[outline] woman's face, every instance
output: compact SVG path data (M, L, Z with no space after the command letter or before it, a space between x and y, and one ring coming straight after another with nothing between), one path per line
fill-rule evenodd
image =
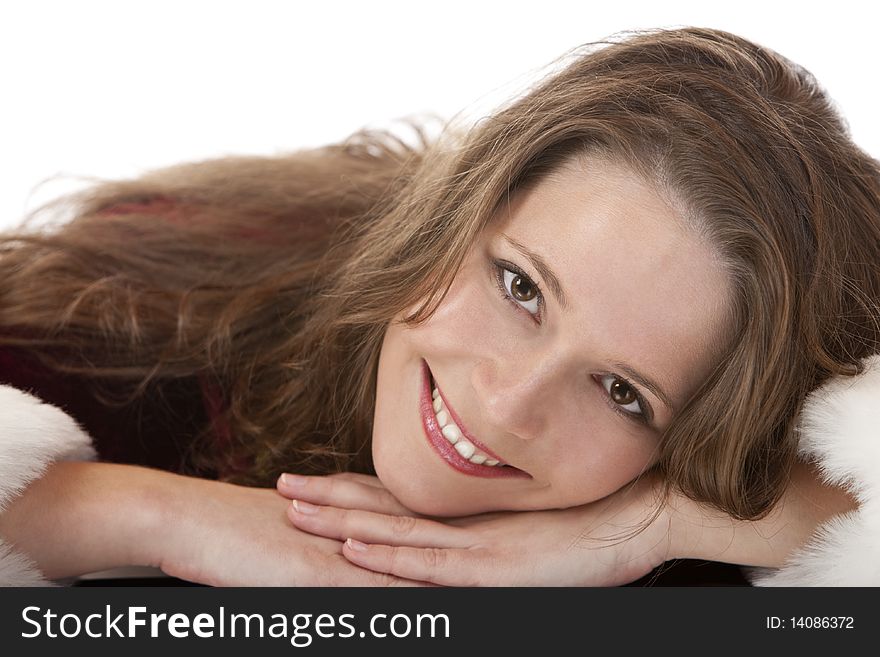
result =
M567 507L595 501L619 489L657 461L660 435L682 403L708 373L723 325L730 286L713 252L651 188L627 170L602 160L570 160L550 177L511 199L473 246L436 313L420 327L408 328L395 320L387 330L380 353L372 444L374 464L381 481L402 503L417 512L433 515L464 515L495 510L530 510ZM435 403L426 385L430 375L442 401Z

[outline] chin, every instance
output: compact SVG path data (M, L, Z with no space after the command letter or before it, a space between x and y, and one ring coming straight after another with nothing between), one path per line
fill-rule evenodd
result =
M400 503L413 512L424 515L438 517L454 517L472 515L492 510L483 504L479 508L474 505L473 501L451 497L438 492L438 488L434 486L425 478L413 477L410 472L401 474L399 468L389 472L384 471L380 463L375 463L376 473L382 484Z

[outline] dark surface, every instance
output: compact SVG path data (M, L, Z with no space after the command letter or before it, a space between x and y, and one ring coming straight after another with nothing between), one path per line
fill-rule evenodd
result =
M647 587L656 586L676 587L683 586L750 586L742 574L740 567L728 564L695 560L677 560L665 563L644 577L625 586ZM73 584L79 587L112 586L201 586L186 581L168 577L158 577L154 578L124 578L116 579L84 580Z
M626 586L751 586L745 578L740 567L735 565L697 560L682 559L668 562L660 566L644 577Z

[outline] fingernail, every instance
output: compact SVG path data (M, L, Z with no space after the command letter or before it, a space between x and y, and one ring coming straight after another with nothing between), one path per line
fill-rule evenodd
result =
M291 504L294 510L298 513L308 515L316 514L320 508L307 502L300 500L293 500Z
M307 482L307 478L299 475L285 473L280 476L280 483L283 487L290 488L300 488Z
M349 538L345 541L351 549L358 552L364 552L368 549L368 545L354 539Z

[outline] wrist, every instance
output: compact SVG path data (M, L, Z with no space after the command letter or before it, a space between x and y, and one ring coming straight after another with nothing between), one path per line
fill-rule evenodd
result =
M160 567L168 537L179 523L174 515L174 505L177 480L184 478L164 471L134 466L114 466L120 469L111 475L113 480L125 477L125 485L121 489L111 480L111 486L118 491L119 499L113 506L109 520L111 533L107 538L110 544L114 566L141 566ZM103 503L96 497L92 500L96 504Z
M193 523L198 521L198 514L193 514L193 501L200 498L202 492L198 486L212 482L159 470L137 467L128 472L130 484L124 495L129 514L117 518L121 538L117 555L127 565L146 566L163 569L169 562L178 558L180 551L189 548Z
M664 497L664 483L661 477L655 473L650 473L645 480L641 503L644 509L643 513L652 518L650 526L653 533L653 541L652 564L654 568L677 557L677 542L675 519L674 494L670 493L670 497Z
M615 496L622 506L609 506L609 526L613 536L628 537L622 545L625 556L622 562L632 569L633 578L628 576L623 581L633 581L672 558L671 510L667 500L663 496L663 479L653 471L644 474L630 486L623 487Z
M704 543L701 539L705 539L704 514L705 509L699 504L681 493L676 487L670 491L666 506L666 516L668 520L669 534L669 559L703 559L702 550Z
M137 520L138 526L135 531L143 536L143 540L133 547L132 557L133 563L158 568L167 574L182 579L193 581L202 581L199 567L205 552L211 545L209 523L205 520L214 513L223 514L220 489L229 485L217 481L159 471L146 471L151 473L139 486L139 495L144 503L144 511Z

